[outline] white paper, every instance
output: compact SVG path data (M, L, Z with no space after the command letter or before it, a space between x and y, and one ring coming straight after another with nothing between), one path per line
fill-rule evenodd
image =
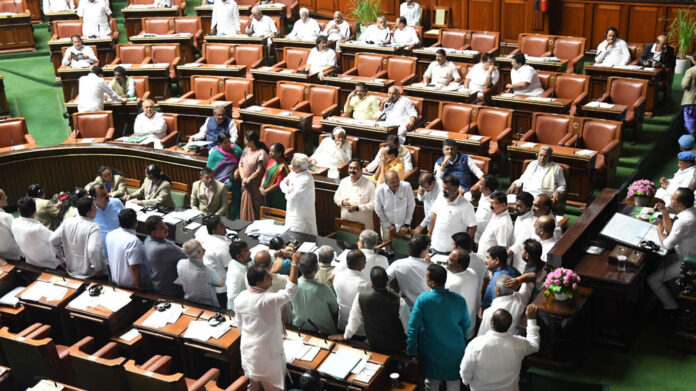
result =
M165 311L160 311L156 310L143 322L143 326L154 328L161 328L165 326L169 323L175 323L179 318L183 312L183 307L179 304L172 303L170 308Z
M301 340L293 339L283 339L283 346L286 363L290 363L294 361L299 354L301 350L303 350L305 346Z
M435 137L444 138L448 138L449 136L449 132L438 130L431 130L429 135Z
M528 148L530 149L535 148L537 144L533 142L526 142L520 146L524 148Z
M63 298L68 292L68 288L59 286L42 281L36 281L30 288L21 295L21 299L35 301L39 301L44 298L48 301L54 301Z
M468 139L474 141L479 141L483 139L483 136L479 135L473 135L468 138Z
M446 265L449 259L449 255L443 254L436 254L432 256L431 255L430 259L432 263L443 265Z
M590 156L594 154L596 152L591 150L585 149L577 151L576 150L575 154L583 156Z
M127 332L121 335L119 338L124 340L126 341L130 341L140 335L140 334L137 329L133 328Z
M255 105L245 108L244 110L255 112L259 112L265 110L266 108L262 106Z
M356 375L352 380L365 383L369 383L371 379L375 376L381 367L382 366L376 363L368 362L359 374Z
M317 247L315 242L305 242L300 245L300 247L296 250L302 253L310 253L315 251Z
M339 350L338 352L329 354L327 357L318 369L318 371L338 379L345 379L348 375L363 358L347 350Z
M25 288L24 286L17 286L0 298L0 305L6 305L12 307L16 307L19 303L18 304L19 297L18 299L17 294Z
M143 206L139 205L134 202L136 200L127 200L125 204L125 208L127 208L135 210L137 212L143 210Z
M314 360L314 359L321 349L318 347L305 345L306 347L304 354L300 357L298 357L298 359L304 361L308 361L310 362Z

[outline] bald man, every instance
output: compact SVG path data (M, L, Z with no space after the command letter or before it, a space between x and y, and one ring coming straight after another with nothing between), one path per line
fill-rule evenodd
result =
M135 135L148 137L158 141L165 137L167 133L167 125L162 114L155 111L155 102L150 99L145 99L142 103L143 112L137 116L134 125L134 131Z
M542 253L541 260L547 263L547 255L549 251L553 248L558 240L554 236L554 231L556 226L555 219L550 216L546 215L538 217L535 223L535 234L539 237L542 248Z
M375 199L375 210L380 220L382 239L385 241L397 232L404 234L410 233L410 226L415 206L415 200L411 186L408 182L400 181L397 172L389 170L385 174L385 181L377 187Z
M668 45L668 38L664 33L657 36L655 43L646 44L643 49L642 54L639 60L639 64L646 67L665 68L674 68L675 66L676 60L674 48Z
M327 23L324 29L321 34L326 36L330 42L345 42L351 39L351 31L350 26L348 22L344 20L342 13L340 11L336 11L333 15L333 19Z
M401 92L399 86L391 86L388 90L388 95L386 99L381 102L380 110L375 119L383 121L389 125L394 125L398 126L398 134L400 143L404 144L406 140L406 133L414 128L418 117L418 113L413 103L409 98L401 96Z

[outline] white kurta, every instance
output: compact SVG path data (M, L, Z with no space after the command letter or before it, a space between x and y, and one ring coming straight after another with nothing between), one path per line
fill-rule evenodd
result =
M208 236L201 244L205 250L205 253L202 259L203 263L215 271L218 275L220 280L226 280L227 276L227 268L232 259L229 252L229 246L231 242L226 236L212 234ZM227 292L226 286L221 287L216 287L216 293L222 293Z
M396 28L393 32L393 43L407 46L412 45L418 45L420 42L416 31L413 27L407 26L403 30Z
M396 279L399 285L401 293L411 310L418 296L424 292L430 291L425 278L427 269L430 264L424 258L409 257L397 260L392 263L387 270L389 281Z
M476 211L477 229L474 238L474 242L479 243L480 238L489 222L493 214L490 208L490 197L481 194ZM464 194L465 199L466 197L469 201L469 197L466 196L472 194L469 192Z
M468 228L477 226L474 208L471 203L458 194L454 201L450 202L442 194L432 207L432 213L434 214L435 222L432 233L432 247L439 252L443 252L448 253L452 251L452 235L459 232L466 232Z
M406 17L407 25L412 26L420 25L422 10L417 2L413 2L409 5L406 1L400 4L400 16Z
M422 196L419 192L417 195L418 200L422 202L424 207L424 218L420 224L420 226L424 228L428 228L432 217L432 207L437 198L440 194L440 184L436 181L433 188L429 191L426 191Z
M273 20L267 15L263 15L259 21L255 17L251 17L249 23L247 24L246 31L249 35L250 32L252 37L268 37L273 33L277 33L278 31Z
M472 320L477 319L477 315L480 304L480 298L481 286L476 272L470 266L467 270L457 273L453 273L447 270L447 278L445 288L462 296L466 301L470 319L472 319L467 334L467 339L474 337L476 322Z
M242 367L246 376L255 381L263 380L282 390L285 386L286 365L282 340L284 330L281 320L281 308L293 298L297 291L297 285L287 280L286 288L274 293L252 287L240 293L234 301L235 313L235 318L238 328L241 332L240 348Z
M39 267L55 269L60 262L53 253L49 242L52 232L37 220L33 218L25 218L20 216L12 222L12 233L24 256L27 263Z
M62 11L75 10L74 0L43 0L43 10L44 14L58 12Z
M240 34L240 19L238 5L234 0L229 0L223 1L219 0L214 2L212 11L211 22L211 33L215 28L217 35L233 35Z
M673 223L672 229L663 242L663 247L669 250L674 249L681 261L686 256L690 254L696 254L696 240L693 239L696 235L696 208L692 207L677 213L677 218Z
M486 334L491 328L490 321L494 312L499 309L506 309L512 316L512 322L507 334L515 335L517 326L524 313L534 288L533 283L523 283L520 290L509 295L495 297L490 306L483 312L481 324L478 333L478 337Z
M318 23L315 19L310 18L309 17L305 23L302 19L298 19L293 26L293 30L286 36L289 38L301 40L306 41L314 41L318 36L321 30Z
M93 276L99 271L104 271L106 267L106 262L102 245L101 231L98 225L89 218L81 216L77 216L63 222L51 236L49 241L54 254L61 254L66 263L66 269L71 276L77 278L88 278Z
M292 231L316 235L318 234L316 221L315 204L315 191L314 180L310 172L306 170L299 173L293 171L280 183L280 189L285 195L287 202L285 225Z
M552 163L543 166L539 165L538 160L530 162L521 177L513 182L518 187L522 186L523 190L531 194L535 197L542 193L546 194L550 196L555 190L560 193L564 193L566 189L566 180L564 176L563 170L559 165ZM552 174L552 178L546 176ZM546 184L544 183L546 177Z
M316 160L316 165L320 167L324 167L332 169L337 169L339 165L345 164L349 162L352 156L351 143L345 139L340 148L338 148L334 140L330 137L326 137L322 141L310 159Z
M495 246L501 246L507 248L513 243L513 224L508 211L504 210L501 214L492 214L490 220L480 238L478 250L479 255L484 256L489 248Z
M364 176L361 176L355 184L350 177L343 178L334 194L334 202L341 210L341 218L347 220L364 224L366 229L373 229L373 218L375 206L375 184ZM341 205L342 201L348 199L350 203L359 206L357 211L351 212Z
M540 240L540 238L536 239L540 241L542 247L542 251L541 260L545 262L547 262L547 255L550 250L554 247L558 240L558 239L553 236L545 240Z
M360 249L366 257L366 263L364 269L359 273L362 275L363 279L369 282L370 280L370 273L372 269L376 266L380 266L386 270L389 266L389 262L385 256L375 253L375 251L371 249L366 249L362 248ZM348 269L347 264L345 258L342 258L335 266L333 273L336 274L340 272Z
M79 82L78 112L92 112L104 110L104 100L105 94L113 100L118 102L122 100L106 83L102 78L93 73L89 73L88 75L80 77Z
M375 201L375 211L380 219L382 228L388 228L394 224L397 230L402 226L410 226L411 221L415 207L415 201L411 186L408 182L401 181L399 189L395 193L390 190L388 186L384 183L377 187Z
M598 45L597 52L595 59L595 63L609 66L626 65L630 62L631 54L625 41L617 38L608 50L607 49L608 44L606 40L603 41Z
M430 79L430 83L443 86L447 85L451 82L461 78L457 70L455 65L451 61L447 61L441 65L436 61L430 63L423 76Z
M227 290L227 309L233 311L235 310L234 301L239 294L246 289L246 279L247 265L242 264L235 260L229 261L226 277L226 281L225 285Z
M66 49L65 54L62 60L62 65L66 66L70 66L72 68L85 68L89 67L93 64L98 63L98 60L93 50L89 46L84 46L79 50L76 49L74 45Z
M514 253L512 266L519 271L522 272L526 266L526 262L522 259L521 252L525 240L536 237L534 227L536 219L533 215L531 211L517 217L514 223L513 232L513 244L509 249Z
M82 35L88 37L92 36L103 37L109 37L111 33L109 22L109 16L111 16L111 10L106 2L99 0L92 1L87 0L79 2L77 13L83 23L83 27Z
M316 47L311 49L307 59L307 63L310 67L309 73L312 74L317 73L322 71L328 67L335 67L337 64L337 59L335 51L333 49L327 48L323 51L319 51Z
M364 278L360 271L346 269L339 272L334 271L334 276L333 286L336 293L339 311L338 314L338 330L344 330L346 329L351 308L356 296L361 292L370 288L370 282ZM359 335L365 335L364 328L359 328L356 333Z
M0 209L0 258L4 258L19 261L22 254L12 232L12 224L14 219L12 215Z
M468 88L475 91L481 91L488 87L486 83L488 73L485 69L483 63L479 62L469 69L469 70L465 78L470 80ZM496 85L499 79L499 72L496 68L491 74L490 82L492 85Z
M348 22L344 20L343 22L337 25L334 20L330 20L325 26L324 30L322 31L322 35L325 35L329 41L339 41L348 38L350 35L350 26Z
M404 144L407 130L407 126L411 117L418 118L418 113L413 103L409 98L400 95L399 99L392 103L391 102L385 103L383 110L378 113L378 118L383 118L386 123L390 125L394 125L398 126L398 133L400 144Z
M361 35L359 40L362 42L371 43L379 45L385 44L389 42L391 38L390 29L386 26L383 30L378 24L372 24L367 27Z
M511 84L516 84L521 82L525 82L529 83L526 87L513 89L515 93L533 96L541 95L544 91L537 73L535 69L529 65L526 64L521 66L517 69L513 68L511 70Z
M666 189L659 188L654 197L662 199L668 208L671 204L671 197L678 188L682 187L686 187L692 190L696 189L696 164L683 170L679 169L670 180Z
M134 125L134 134L140 136L148 136L160 140L167 135L167 126L162 113L156 112L152 117L147 117L144 113L140 113L136 118Z

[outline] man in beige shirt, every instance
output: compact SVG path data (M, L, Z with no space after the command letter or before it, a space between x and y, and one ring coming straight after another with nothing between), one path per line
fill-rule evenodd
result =
M373 229L373 222L375 194L375 184L371 181L363 176L359 159L354 159L350 161L348 168L349 176L341 180L338 188L334 195L334 203L341 208L341 218L347 220L364 224L366 229Z
M379 110L380 102L375 96L367 95L367 90L366 86L362 81L356 84L355 90L350 93L346 100L346 103L344 107L344 114L356 119L370 119L376 116Z
M452 62L447 60L446 53L442 48L436 51L436 60L429 65L424 74L423 81L426 84L433 84L443 86L447 86L453 82L460 83L462 79L456 67Z
M205 167L200 171L201 179L193 183L191 197L191 208L200 211L205 214L214 214L220 216L226 216L228 211L229 201L224 184L215 180L213 172L210 168Z
M55 230L61 222L58 219L59 210L61 203L54 204L52 201L44 198L44 190L40 184L33 184L28 187L27 195L35 200L36 208L36 213L35 218L43 225L51 230Z

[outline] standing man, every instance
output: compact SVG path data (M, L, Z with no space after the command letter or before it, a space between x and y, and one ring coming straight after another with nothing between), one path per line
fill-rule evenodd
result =
M497 280L495 286L496 297L491 304L482 314L481 325L478 332L478 336L482 336L488 332L491 328L491 319L494 313L499 309L504 309L510 313L512 318L512 323L508 330L509 335L516 335L516 329L519 322L531 297L534 287L532 282L524 282L519 292L507 286L508 281L513 283L513 286L517 286L521 283L518 280L506 275L501 275Z
M184 243L183 248L186 258L180 260L177 264L178 279L174 282L182 286L184 293L184 299L200 304L208 306L219 307L218 299L215 288L224 286L224 280L211 268L205 265L202 260L206 250L201 245L199 241L195 239L191 239Z
M513 256L513 265L518 271L522 271L525 263L521 257L521 253L524 241L534 237L534 225L536 218L532 212L532 207L534 199L530 193L522 191L516 195L515 207L516 219L513 228L513 245L508 248L508 257Z
M414 231L416 234L420 234L430 226L432 216L431 215L432 207L440 194L440 186L433 175L433 174L425 172L419 178L419 188L417 194L418 200L422 202L424 207L424 218L418 227L416 227Z
M341 208L341 218L344 219L364 224L366 229L373 229L373 218L375 206L375 183L363 176L362 172L361 161L358 159L353 159L349 162L348 169L348 177L342 179L333 197L334 203Z
M213 6L211 20L211 35L215 30L217 35L236 35L240 34L240 19L238 5L234 0L220 0L213 2Z
M466 231L469 235L473 237L477 229L477 224L473 205L459 194L459 181L454 175L446 175L442 181L442 196L436 202L432 209L432 218L429 231L431 234L434 249L438 252L447 254L452 251L452 235L458 232Z
M380 220L382 239L385 241L398 232L402 234L408 234L410 231L410 226L415 206L415 202L411 186L408 182L400 181L398 175L395 171L387 171L385 175L385 181L377 187L375 199L375 211Z
M308 9L303 6L299 11L300 19L294 22L292 31L285 37L287 38L296 39L304 41L313 41L319 36L321 29L317 21L310 17Z
M445 287L449 290L462 296L466 301L470 322L469 328L465 338L470 339L474 337L476 322L475 322L480 304L480 298L481 286L477 274L473 269L469 267L471 259L468 252L463 249L454 249L449 255L447 265L447 282Z
M287 205L285 224L291 231L304 233L314 235L318 234L316 221L315 202L315 192L314 179L308 170L309 166L309 161L307 155L299 153L293 155L292 164L292 172L280 183L280 189L285 194Z
M495 288L495 284L499 276L506 275L513 277L517 277L521 274L515 269L507 264L507 253L505 248L501 246L493 246L486 250L486 256L485 260L488 271L491 273L491 278L485 290L481 303L482 310L484 310L490 306L492 301L496 297Z
M446 391L460 391L459 364L463 358L466 346L466 338L471 321L465 299L457 293L451 292L445 288L447 273L443 266L432 264L427 267L426 280L431 291L421 294L416 301L410 319L407 335L407 350L409 354L418 356L422 363L426 391L438 391L442 381L446 382Z
M631 55L626 42L618 37L618 30L614 27L609 27L606 32L606 39L598 45L597 52L595 59L595 64L599 64L607 66L626 65L631 61Z
M243 370L250 380L249 391L280 391L285 389L285 378L287 369L282 340L284 329L281 320L281 307L295 297L297 291L298 275L298 266L300 258L300 253L296 253L293 257L289 276L285 288L275 293L268 292L272 284L273 278L270 272L262 266L254 265L247 271L248 289L240 293L235 302L236 319L241 335L240 351Z
M93 66L90 73L88 75L80 77L79 82L79 87L78 112L89 112L102 111L104 108L104 95L108 96L115 102L123 102L127 101L116 94L106 83L103 79L103 72L101 67L97 66ZM87 0L86 3L90 2L92 0Z
M484 256L487 249L494 246L501 246L507 248L513 244L513 224L508 211L506 194L497 190L490 198L490 208L492 212L492 216L480 238L478 250L479 255Z
M437 49L434 62L430 63L423 76L423 81L426 85L431 83L440 86L447 86L453 83L457 83L461 82L461 77L456 67L452 62L447 60L445 49Z
M73 45L67 48L61 63L64 66L68 66L72 68L85 68L89 67L93 64L98 63L98 60L93 50L89 47L84 46L82 39L79 35L72 35L71 40ZM60 3L62 1L58 0L56 2Z
M153 142L156 148L162 148L162 144L160 142L167 134L167 126L163 114L155 111L155 102L150 99L145 99L142 103L143 112L136 117L134 124L134 134L137 136L145 136L149 142Z
M201 243L206 253L202 258L203 264L215 271L220 280L224 280L226 278L228 266L232 259L229 249L231 245L231 240L226 237L226 226L219 216L211 216L206 223L206 228L208 235ZM216 291L219 303L225 303L228 298L226 285L216 287Z
M225 107L221 106L215 106L213 109L213 116L206 118L206 120L197 133L189 137L189 142L205 140L204 141L212 142L211 147L217 144L218 136L224 133L229 137L231 143L235 144L238 138L238 131L234 120L226 115Z
M346 100L344 107L344 115L357 119L369 119L375 117L379 111L380 101L377 97L367 94L367 88L364 82L359 82L355 84L355 89L351 91Z
M97 223L100 229L102 237L102 244L106 250L106 237L108 233L120 227L119 218L119 214L124 208L123 204L119 199L110 197L108 191L103 183L98 183L89 188L89 194L93 201L96 207L96 214L94 217L94 222Z
M5 212L3 208L8 206L7 196L4 191L0 188L0 258L20 261L22 254L13 234L12 229L12 225L14 218L11 214Z
M61 262L56 257L52 250L49 242L52 232L38 221L35 219L36 211L36 204L33 198L26 196L19 199L17 205L19 212L19 217L13 220L11 225L12 233L27 263L34 266L43 268L54 269L58 267Z
M458 152L458 147L454 139L447 139L443 141L443 156L438 159L434 166L434 174L438 182L442 182L445 175L453 175L458 179L460 188L467 191L483 176L483 173L470 156L466 154Z
M34 199L36 207L36 219L49 229L53 230L59 225L60 221L58 220L59 210L61 206L61 201L55 204L51 201L44 198L45 194L41 184L31 184L27 190L27 196L28 196Z
M480 194L476 211L477 229L476 235L474 237L474 242L479 242L479 239L486 228L493 214L490 204L492 195L497 189L498 191L499 181L492 175L484 175L477 183ZM468 192L463 195L467 200L472 201L472 192Z
M87 0L79 2L77 13L82 23L82 35L91 38L98 38L109 37L111 34L111 30L109 22L109 18L111 15L111 11L108 4L104 1L100 0Z
M366 258L361 250L356 249L351 251L347 254L346 261L346 268L336 273L333 283L337 298L338 304L338 330L344 330L347 326L351 307L357 295L361 292L369 289L369 282L364 278L362 273L366 266ZM356 332L359 335L365 335L364 330L359 328Z
M541 259L543 262L547 262L547 253L554 247L558 240L554 235L555 227L556 229L555 219L550 216L546 215L538 217L535 223L535 233L539 238L542 248L542 252Z
M145 231L148 235L145 240L144 245L144 251L150 274L149 278L156 293L174 297L183 297L184 293L182 287L174 282L178 279L177 266L178 261L186 257L181 248L168 239L168 226L163 221L161 216L152 215L148 217L145 223Z
M408 26L420 26L422 11L418 3L417 3L412 0L408 0L400 4L400 17L404 17L406 19Z
M314 332L325 335L335 334L337 331L335 320L339 308L336 297L329 286L316 280L315 276L318 269L318 263L316 254L312 253L302 253L300 259L299 268L302 275L299 279L297 293L291 301L293 312L292 324L300 330ZM294 254L301 254L298 251Z
M245 282L247 269L251 261L251 254L247 243L240 240L235 240L230 243L228 249L231 260L228 265L226 278L227 300L227 309L234 312L234 301L239 294L244 290L246 286Z
M412 308L418 296L429 289L425 279L428 266L430 263L429 253L430 245L430 239L424 235L415 235L410 240L408 245L409 251L409 257L397 260L392 263L387 270L390 281L396 279L398 283L401 295L406 301L410 308Z
M106 236L106 244L107 252L111 254L109 261L110 274L112 281L118 286L122 288L140 290L149 286L148 280L149 272L145 255L143 243L137 236L135 230L137 226L137 213L132 209L123 209L118 213L119 228L110 232Z
M217 216L226 216L228 212L229 202L227 191L224 184L215 180L213 170L205 166L200 172L201 179L192 184L191 203L191 209L198 210L205 214L213 214Z
M404 144L407 132L414 129L418 115L418 113L412 101L407 97L401 96L401 92L399 86L389 86L387 98L381 102L380 111L377 115L376 119L381 120L390 125L398 126L399 143Z

